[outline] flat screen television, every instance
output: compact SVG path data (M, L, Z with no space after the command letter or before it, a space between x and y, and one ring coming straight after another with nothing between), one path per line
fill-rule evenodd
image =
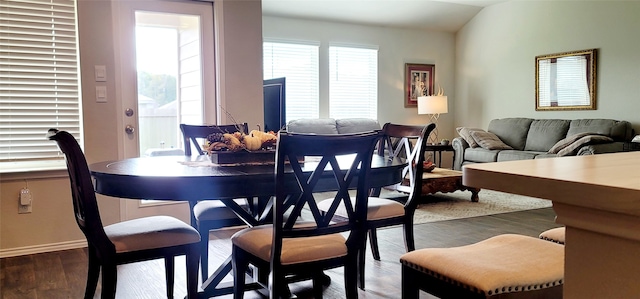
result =
M285 102L286 94L285 77L277 78L264 80L263 84L264 104L264 131L272 131L277 132L286 125L286 109Z

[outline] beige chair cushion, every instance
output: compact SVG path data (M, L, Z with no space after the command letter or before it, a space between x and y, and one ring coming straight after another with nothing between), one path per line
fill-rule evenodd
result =
M347 255L346 239L340 234L331 234L331 235L308 237L289 239L284 239L281 260L282 265L296 264L303 262L319 261ZM272 225L263 225L255 227L243 229L232 236L231 240L233 244L254 255L266 261L270 261L272 238Z
M536 290L557 286L563 284L564 268L564 246L532 237L512 234L506 234L493 237L477 243L465 246L450 248L435 248L421 249L404 254L401 258L402 264L440 279L489 295L519 291Z
M542 232L539 236L539 238L545 240L550 241L561 244L565 244L565 227L559 227L557 228L549 229L549 230Z
M182 245L200 242L200 236L196 229L173 217L165 216L153 216L120 222L110 225L104 227L104 231L108 237L115 246L117 253Z
M395 217L403 216L405 212L404 205L396 201L388 199L373 197L369 197L368 200L367 220L374 220L385 219ZM323 211L327 211L334 199L327 199L318 203L318 208ZM336 212L336 215L346 217L346 210L344 207L344 203L341 203ZM355 198L352 198L352 203L355 203Z
M222 202L218 200L204 200L198 202L194 207L194 214L195 218L201 221L211 220L228 219L232 219L237 218L236 214ZM247 209L246 199L234 199L234 201L244 209Z

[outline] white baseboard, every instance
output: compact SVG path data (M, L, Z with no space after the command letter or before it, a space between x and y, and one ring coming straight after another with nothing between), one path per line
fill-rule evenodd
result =
M0 258L20 256L40 253L44 253L57 251L87 247L87 242L83 238L82 240L70 241L48 244L44 244L38 245L4 249L0 249Z

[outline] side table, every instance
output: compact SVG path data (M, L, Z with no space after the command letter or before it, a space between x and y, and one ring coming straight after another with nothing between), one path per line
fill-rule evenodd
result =
M429 151L433 152L434 156L434 165L437 162L438 167L441 168L442 164L442 152L446 151L450 151L454 153L454 156L452 160L452 164L453 166L453 161L455 161L455 153L452 145L450 144L445 145L441 144L427 144L425 151ZM438 154L438 158L435 157L436 151Z
M454 170L438 168L436 168L430 172L424 172L422 179L422 191L421 195L425 196L430 194L434 194L438 192L447 193L458 191L471 191L471 202L478 202L479 198L478 193L480 192L480 188L474 188L463 185L462 180L462 172ZM407 194L411 192L410 183L408 179L404 179L402 183L396 186L396 190Z

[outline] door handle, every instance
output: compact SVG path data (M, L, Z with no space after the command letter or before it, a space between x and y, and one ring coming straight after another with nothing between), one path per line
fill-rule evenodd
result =
M125 128L125 132L130 135L134 133L135 132L135 128L133 126L129 125L128 124Z

